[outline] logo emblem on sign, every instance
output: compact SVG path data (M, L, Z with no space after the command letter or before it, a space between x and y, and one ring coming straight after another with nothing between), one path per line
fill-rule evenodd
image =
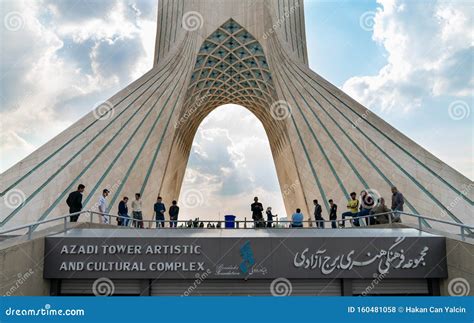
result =
M242 261L239 266L242 273L247 274L252 267L255 263L255 261L253 251L249 241L248 241L244 243L240 249L240 253L242 260Z

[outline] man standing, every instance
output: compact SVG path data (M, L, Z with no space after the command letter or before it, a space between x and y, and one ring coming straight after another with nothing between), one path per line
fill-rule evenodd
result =
M170 222L170 227L177 227L177 223L179 211L179 206L177 206L177 202L178 201L174 200L172 201L172 205L169 210Z
M396 211L394 214L393 218L393 222L401 222L400 214L397 212L403 212L404 198L403 194L402 193L398 191L397 187L393 186L391 189L392 195L392 202L391 207L392 211Z
M71 192L68 197L66 201L66 202L69 207L69 212L70 214L80 212L82 209L82 198L85 187L83 184L79 184L77 190L78 191ZM77 222L79 217L79 214L75 214L70 216L70 222Z
M254 197L254 203L251 204L252 218L254 222L254 227L261 227L263 222L263 207L262 203L258 202L258 197Z
M124 196L122 200L119 203L118 208L118 212L119 218L117 218L117 221L119 226L128 226L129 222L128 208L127 204L128 200L128 197Z
M313 200L313 202L315 207L314 214L317 228L321 228L324 229L324 220L322 216L322 208L319 204L317 199Z
M329 201L328 201L330 205L330 209L329 218L331 220L331 224L332 228L337 228L337 206L333 201L331 198Z
M101 222L101 223L106 224L110 224L110 220L109 215L106 214L107 210L107 201L106 199L109 193L109 191L108 189L104 189L100 198L99 199L98 205L99 213L101 213L101 218L100 216Z
M345 227L345 218L349 216L353 218L353 225L358 227L360 226L359 221L357 218L358 213L359 201L355 192L351 192L350 195L351 199L349 200L347 204L347 209L348 207L349 211L342 213L342 222L341 227Z
M135 200L131 202L133 203L131 205L132 207L133 223L132 223L135 228L143 228L142 204L141 196L140 192L135 194Z
M160 226L164 228L165 226L165 222L164 224L165 218L164 214L166 210L164 203L162 203L162 198L159 196L158 195L157 201L154 205L154 209L156 222L156 228L159 228Z

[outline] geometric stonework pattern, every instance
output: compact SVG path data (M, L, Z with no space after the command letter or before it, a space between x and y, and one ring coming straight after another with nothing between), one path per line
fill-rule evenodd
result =
M219 106L231 102L245 106L258 103L262 108L274 101L275 91L271 78L268 63L265 57L262 47L252 35L234 21L230 19L204 41L199 51L191 78L191 82L188 94L192 102L194 95L203 96L209 95L211 98L209 103Z

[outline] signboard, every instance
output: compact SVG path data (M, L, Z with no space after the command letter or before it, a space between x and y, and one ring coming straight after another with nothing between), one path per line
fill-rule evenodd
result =
M445 238L436 236L424 237L285 237L249 237L245 238L195 237L111 237L107 238L95 237L46 237L45 246L44 279L89 279L103 277L119 279L179 279L194 278L205 272L210 279L271 279L280 277L305 279L312 278L372 278L376 275L383 275L388 278L436 278L447 277Z

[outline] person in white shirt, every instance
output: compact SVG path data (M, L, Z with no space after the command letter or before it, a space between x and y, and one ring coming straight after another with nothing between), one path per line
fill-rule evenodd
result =
M136 192L135 196L135 200L134 201L133 200L131 205L132 209L133 219L132 225L136 228L144 228L143 224L142 205L141 194Z
M110 224L110 219L109 215L105 214L107 211L107 199L106 199L109 193L109 191L108 189L104 189L102 194L100 198L99 197L98 207L100 214L101 212L101 218L100 216L101 222L101 223L106 224Z

